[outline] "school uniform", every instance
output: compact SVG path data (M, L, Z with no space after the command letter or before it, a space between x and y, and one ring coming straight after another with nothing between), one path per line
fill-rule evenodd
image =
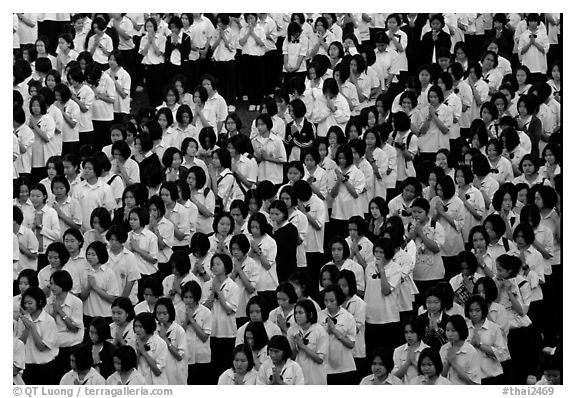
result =
M115 272L106 265L104 264L97 269L90 267L87 273L80 276L80 281L83 290L88 284L87 276L92 275L94 278L98 287L113 296L119 296L118 284ZM91 290L88 297L84 302L84 314L89 317L94 317L98 316L107 317L111 317L111 307L110 303L106 301L95 292Z
M122 380L120 373L116 372L109 376L106 381L106 385L145 385L147 384L145 379L136 369L132 369L132 371L125 383Z
M252 140L252 144L254 148L254 152L257 153L261 151L265 153L269 156L273 156L278 160L284 162L287 160L285 148L281 138L274 134L270 133L268 137L265 138L259 135ZM266 160L261 160L258 165L258 181L268 180L275 184L281 184L283 180L283 164L273 163Z
M156 106L159 102L159 98L161 98L161 88L163 73L163 65L165 61L164 54L167 40L165 35L164 35L158 31L154 35L153 40L160 53L159 55L153 50L151 45L149 45L146 54L144 54L144 48L148 45L149 41L148 33L145 34L140 41L139 52L143 57L141 62L144 66L144 74L150 90L149 95L152 106Z
M116 93L113 105L113 111L116 117L116 114L127 115L130 111L130 89L132 80L130 75L122 66L114 73L110 68L105 72L110 76L112 80L118 82L121 88L121 91L127 96L123 99L118 89L115 84Z
M24 225L21 225L16 235L19 244L25 247L33 254L37 254L39 249L39 245L38 240L36 236L32 230ZM25 269L37 270L37 259L30 258L22 252L20 251L19 255L19 259L17 267L13 273L13 280L16 280L19 273Z
M398 304L400 312L408 311L412 311L415 293L417 295L418 290L413 280L413 274L415 262L415 257L411 255L404 249L400 249L394 256L392 260L400 266L402 274L400 284L397 291L398 293Z
M361 208L359 203L354 198L343 183L341 183L337 195L334 199L331 219L346 221L354 215L363 216L365 209ZM365 189L366 183L363 174L356 166L352 165L346 170L341 172L349 178L349 183L354 187L356 192L358 195Z
M378 383L374 375L370 375L365 377L361 380L360 385L380 385L378 384L387 385L401 385L403 384L401 380L393 374L389 373L388 377L386 379L383 383Z
M434 253L428 248L424 244L421 238L417 237L415 241L417 249L416 261L414 271L414 279L416 282L425 281L436 281L444 278L445 271L440 252ZM436 222L433 228L430 219L423 228L423 230L427 237L433 240L440 248L446 242L446 233L443 226L438 222ZM419 289L422 293L422 289Z
M166 363L168 358L169 352L165 341L160 338L157 334L153 334L146 343L145 347L150 348L145 352L154 359L157 367L161 372L161 374L157 376L153 373L148 362L144 359L142 355L138 355L138 370L144 378L147 384L162 385L169 384L168 377L166 370Z
M550 42L547 35L543 32L538 30L535 34L529 30L526 30L520 34L518 41L519 56L521 64L528 67L531 73L547 74L547 63L546 54L550 48ZM525 53L521 54L520 50L522 49L530 43L530 35L533 34L537 35L535 40L544 50L544 54L532 44Z
M430 121L428 129L424 134L420 134L418 141L418 149L421 154L426 154L435 153L440 149L450 149L449 143L450 133L444 134L433 120ZM449 129L453 123L453 109L443 103L441 103L436 109L437 116L441 123ZM423 106L420 111L421 119L426 120L429 116L429 110L428 106Z
M356 322L353 316L347 311L340 307L338 311L333 317L329 314L327 309L322 310L318 315L318 323L323 326L328 336L328 350L326 358L325 368L327 375L342 375L347 373L356 371L356 367L353 356L353 349L346 348L338 338L333 334L328 333L327 319L331 318L335 324L338 333L342 334L354 343L356 339ZM333 379L334 384L342 384Z
M481 362L480 357L476 349L468 342L465 342L456 352L456 361L461 368L466 372L467 376L471 379L474 384L480 384L481 380ZM447 377L453 384L465 384L460 378L454 369L450 366ZM440 355L443 362L447 362L447 353L452 343L445 343L440 349Z
M281 329L274 323L270 319L262 323L263 324L267 334L269 340L272 336L278 336L282 335ZM249 323L248 322L243 325L239 327L236 335L235 346L245 343L244 337L245 331Z
M427 380L426 376L422 375L420 375L411 380L410 385L427 385ZM435 385L452 385L453 383L449 380L440 375L438 375L438 377L434 384Z
M28 174L31 172L32 164L32 151L31 149L33 144L36 139L35 134L29 126L24 124L14 130L14 134L17 136L19 145L18 152L19 156L14 163L16 171L20 174ZM21 153L20 146L24 146L25 152Z
M134 283L128 297L134 306L138 301L137 297L138 285L138 281L141 276L138 270L137 260L134 254L126 248L124 246L119 254L115 254L110 250L108 250L109 257L108 266L115 272L118 285L118 291L121 295L125 286L130 282L134 282Z
M295 336L300 335L303 339L305 345L323 359L327 358L329 349L329 337L325 330L320 323L312 324L308 330L304 331L301 327L294 323L289 329L287 333L287 337L293 350L296 349ZM295 360L300 366L304 374L305 384L310 385L327 385L326 371L327 372L325 364L317 364L306 354L302 351L298 351Z
M87 374L81 379L79 375L76 370L71 370L64 375L60 381L59 385L105 385L106 381L99 372L95 369L91 367Z
M24 385L24 382L22 378L22 374L25 367L25 347L24 343L15 336L13 338L13 367L18 369L18 371L13 377L13 385Z
M475 348L480 358L481 378L484 379L497 377L502 375L503 371L501 363L511 358L508 350L506 340L499 326L486 318L480 329L476 329L480 339L480 344L489 346L494 351L494 357L489 356L479 348ZM475 328L469 319L466 320L468 327L469 335L466 342L470 342L474 333Z
M53 384L53 362L59 352L58 339L58 335L55 320L46 311L42 310L37 319L32 321L42 341L47 349L41 352L37 347L30 333L25 343L25 368L22 377L23 381L27 384ZM23 322L19 319L16 334L19 338L25 330ZM31 319L29 313L25 315L26 318Z
M235 380L235 373L233 369L228 369L222 373L219 377L217 384L220 385L236 385ZM255 385L258 374L258 372L253 368L245 374L243 378L242 385Z
M335 125L339 126L343 132L351 116L348 102L341 93L337 93L339 94L332 100L336 111L331 112L326 103L327 99L324 95L319 96L316 101L312 116L310 120L314 123L317 123L317 137L326 137L328 132L329 128Z
M187 321L186 324L181 324L185 328L186 340L186 344L188 349L187 362L189 369L188 375L189 379L194 375L190 366L197 364L208 364L211 359L210 339L209 338L204 342L198 337ZM200 303L194 312L193 316L196 322L209 337L212 330L212 314L210 310L201 304Z
M236 98L236 67L237 65L235 61L236 49L238 45L238 31L228 26L223 32L224 37L228 43L228 46L222 39L215 48L214 46L221 30L216 30L211 39L211 44L213 51L212 58L215 75L221 83L220 90L228 103L233 103Z
M253 293L249 293L246 288L240 277L241 276L236 276L235 282L240 289L238 307L236 314L236 319L247 317L246 310L246 306L250 298L258 294L254 291ZM246 256L241 266L242 271L246 274L251 286L255 288L257 283L261 267L250 257ZM237 336L238 339L238 333Z
M305 381L303 371L299 364L288 358L280 373L283 382L289 385L304 385ZM270 379L272 377L274 365L271 359L268 359L262 364L257 376L256 383L258 385L264 385L271 384Z
M166 373L168 380L168 384L173 385L186 385L188 374L187 348L186 341L186 334L183 328L174 321L167 330L167 339L169 340L169 344L175 347L182 359L178 361L169 351L166 360L166 366L164 372Z
M409 348L407 343L406 343L394 349L393 356L394 367L390 373L391 374L395 374L408 360L408 356ZM417 368L411 364L407 369L405 374L402 380L404 384L410 384L411 381L418 377L419 373ZM414 350L416 363L417 362L422 351L429 346L420 340L418 347Z
M126 323L123 330L121 335L123 340L125 340L126 344L130 346L136 351L137 344L136 343L137 337L134 332L133 325L133 320ZM110 334L112 338L111 343L119 332L119 326L115 322L111 322L109 326L110 326Z
M209 189L201 190L191 193L198 202L206 207L210 212L214 212L215 202L215 196L213 192ZM207 217L199 213L197 218L196 231L208 234L212 232L212 227L213 217Z
M129 251L132 248L130 242L133 236L141 249L146 250L151 257L157 260L158 252L157 236L146 227L145 226L141 232L130 231L128 234L128 239L126 243L126 247ZM136 257L138 270L142 277L152 275L158 271L158 267L157 262L151 263L143 259L140 254L133 252L134 256Z

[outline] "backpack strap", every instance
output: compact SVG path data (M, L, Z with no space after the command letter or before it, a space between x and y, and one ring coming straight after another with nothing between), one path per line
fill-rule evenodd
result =
M120 175L114 174L107 182L108 185L111 185L116 178L121 176L118 176Z
M210 192L210 188L208 187L206 187L203 192L204 197L206 198L209 192Z

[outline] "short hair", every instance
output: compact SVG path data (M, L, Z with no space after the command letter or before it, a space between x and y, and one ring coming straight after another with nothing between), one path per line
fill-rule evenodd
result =
M515 228L513 232L513 236L514 242L520 233L522 233L524 239L526 243L526 244L531 245L534 243L535 239L535 234L533 229L531 225L529 224L524 222L520 222Z
M53 252L57 253L59 258L61 267L63 267L68 261L70 257L70 255L63 243L59 241L49 244L46 250L46 254L48 254L48 252Z
M500 140L503 145L507 150L508 152L512 152L514 149L520 145L520 139L518 133L515 128L510 128L510 127L503 130L500 136Z
M543 208L548 209L552 209L556 206L558 202L558 198L554 188L541 184L536 184L529 190L528 197L528 203L534 203L535 194L539 193L542 198Z
M207 177L205 172L201 167L197 166L194 166L189 169L186 179L187 178L189 174L194 174L196 182L196 189L198 189L204 186L206 182Z
M34 102L38 102L38 103L40 107L40 113L44 116L47 112L47 105L45 99L42 95L35 95L30 99L29 108L31 114L32 112L32 107Z
M415 334L416 332L418 340L420 340L424 337L425 333L425 331L423 323L419 322L417 317L413 315L411 315L403 321L402 328L402 329L405 334L405 329L409 324Z
M217 141L217 137L213 127L203 127L200 131L198 136L198 140L201 147L205 149L209 149L214 147Z
M442 281L437 283L435 287L436 291L439 296L438 296L443 303L442 305L445 310L449 310L453 307L455 294L452 286L447 281Z
M357 292L357 283L355 275L352 271L344 269L337 274L336 281L343 279L345 280L348 286L349 292L348 296L349 295L350 297L354 296Z
M430 93L432 92L436 93L439 99L439 103L442 103L444 100L444 95L442 89L437 85L432 85L428 91L427 99L429 103L430 101Z
M288 82L288 92L291 94L295 92L297 92L301 96L304 92L306 88L304 81L301 77L297 76L293 76Z
M30 269L24 269L19 273L17 279L15 280L19 283L21 278L26 277L28 281L29 286L32 287L38 287L39 285L39 281L37 275L37 271ZM22 304L22 308L24 308L23 306Z
M499 238L504 235L505 231L506 233L506 228L505 223L501 216L497 214L492 213L486 217L483 223L484 228L488 222L492 224L492 228L498 238Z
M176 115L176 121L179 123L183 123L183 116L186 112L188 114L190 118L190 122L192 121L193 115L191 108L186 104L181 104L177 110Z
M332 292L336 295L335 296L337 302L337 305L340 306L345 302L346 298L346 297L337 283L330 285L323 289L322 298L324 300L326 293Z
M351 140L348 144L348 146L352 149L358 154L359 158L362 158L365 154L366 149L366 145L365 142L358 138Z
M555 158L557 164L562 162L562 152L561 148L558 144L552 143L548 143L544 148L542 151L542 158L545 158L546 151L550 151L551 153Z
M336 162L339 165L338 161L340 154L343 154L346 162L345 167L347 167L353 164L353 157L351 149L349 145L340 145L337 149L335 156Z
M384 230L384 235L388 235L393 244L395 249L404 247L405 242L404 235L404 227L402 223L398 224L392 224Z
M484 289L484 295L486 300L489 305L497 299L498 293L498 289L493 279L485 276L478 279L474 285L473 294L478 294L478 285L482 285Z
M75 358L75 364L76 370L83 371L91 369L93 365L93 358L90 345L88 344L78 344L80 345L73 346L70 351L70 357L73 355Z
M292 304L296 303L298 299L296 292L293 286L288 282L282 282L277 286L276 290L275 288L276 293L283 293L287 295L289 300L289 303Z
M80 67L78 65L77 67L73 67L69 69L67 77L68 77L68 80L73 80L76 82L81 83L85 81L84 75Z
M89 325L95 329L98 336L98 340L97 343L101 343L111 338L110 328L108 323L104 317L100 316L95 316L91 321Z
M377 357L381 360L387 372L391 374L394 367L394 363L391 350L379 346L374 349L370 355L370 360L372 364Z
M215 259L220 259L222 262L224 266L225 270L225 274L227 275L231 273L233 269L233 263L231 258L227 254L221 253L215 253L211 259L210 264L210 269L212 269L214 262Z
M271 203L269 210L275 209L282 213L283 215L283 220L287 220L288 218L288 208L285 202L281 200L276 200Z
M425 213L428 213L430 209L430 205L427 199L419 197L415 199L410 207L412 208L417 207L418 207L424 210Z
M496 107L493 102L489 101L482 103L480 110L480 116L484 110L485 108L490 113L492 120L498 120L498 111Z
M465 184L469 184L473 182L474 178L474 175L470 166L466 165L460 165L455 168L455 175L458 171L462 172Z
M283 355L282 354L283 361L289 360L292 354L290 345L287 338L282 335L271 336L268 346L269 349L272 348L282 351Z
M487 176L491 171L491 167L488 160L485 156L481 155L472 158L472 169L475 175L482 177Z
M167 121L167 127L171 126L174 122L174 120L172 112L169 108L165 107L164 107L160 109L159 109L156 114L156 119L158 122L160 115L164 115ZM178 95L176 91L174 90L176 93L176 95Z
M19 207L15 206L13 206L13 221L17 223L15 224L21 225L23 222L23 215L22 211Z
M350 255L350 251L349 246L344 237L337 235L331 239L328 245L330 252L331 252L333 245L339 243L343 246L343 259L347 259Z
M84 243L84 239L83 235L79 229L73 228L69 228L64 232L63 237L62 239L65 240L67 235L70 235L79 241L79 246L81 249Z
M111 308L117 307L123 310L127 313L127 321L129 322L133 320L135 316L134 306L133 305L129 298L125 297L118 297L111 303Z
M54 89L54 92L58 92L60 94L61 100L64 103L68 102L71 98L71 92L67 85L63 83L57 83Z
M222 168L226 169L230 169L232 164L232 161L230 153L227 149L223 148L219 148L214 151L213 150L212 156L217 155Z
M115 357L119 359L121 363L120 368L121 372L126 372L137 367L137 361L138 361L136 353L133 347L129 345L124 345L126 346L121 346L117 348L113 355Z
M207 80L209 81L211 85L213 90L218 90L218 79L213 75L209 73L206 73L201 76L200 81L202 83L205 81L203 80Z
M490 239L488 233L486 229L483 225L476 225L471 228L469 233L468 236L468 241L471 245L472 243L474 234L479 233L481 234L484 239L486 243L486 245L489 245L490 241Z
M94 228L93 223L95 218L98 217L99 222L101 227L105 230L109 229L111 225L111 220L110 213L106 208L102 207L97 207L91 212L90 219L90 225L93 229Z
M141 227L144 227L149 224L149 212L143 207L138 206L134 208L130 211L129 216L133 214L134 214L138 217L140 224Z
M143 288L143 293L146 289L150 289L155 297L161 297L163 294L162 279L161 281L159 277L151 277L144 280L142 290Z
M268 320L269 316L269 310L270 304L264 299L260 296L256 295L257 296L252 296L248 301L245 308L246 313L249 318L250 307L254 305L256 305L260 307L261 314L262 318L262 322L266 322Z
M398 131L406 131L410 129L411 120L408 115L404 112L397 112L392 114L392 119L394 127ZM410 95L403 95L405 94L414 94L408 92L401 95L401 102L405 98L409 98L412 103L414 108L414 102L411 101L416 97L412 95L412 99L410 99Z
M539 107L537 103L537 99L536 96L528 94L523 94L525 95L520 95L520 96L517 102L517 110L519 110L520 104L524 104L525 107L528 114L532 115L536 113L538 111Z
M237 234L232 237L229 245L231 250L233 244L237 245L240 250L244 255L247 254L250 250L250 243L246 235L244 234Z
M102 68L99 64L95 62L92 62L87 64L85 72L85 78L87 83L94 85L98 85L98 83L102 76Z
M112 155L116 151L120 152L120 156L125 160L129 159L131 155L131 150L129 146L126 142L121 140L122 141L117 141L112 144L111 151ZM117 129L122 132L123 136L127 135L126 134L125 129Z
M201 300L202 294L202 289L198 283L199 282L197 282L193 280L187 282L182 285L181 290L181 297L183 298L186 293L190 292L194 301L194 302L198 302Z
M212 224L213 230L215 232L217 232L217 228L219 223L222 218L228 218L230 222L230 228L229 235L233 234L233 232L235 228L235 224L234 219L229 212L221 212L216 215Z
M307 320L310 324L314 324L318 322L318 316L316 308L312 300L308 299L301 299L296 302L296 307L301 307L304 311Z
M375 196L369 203L368 209L369 209L373 202L377 206L381 214L385 219L389 212L389 209L387 205L385 200L381 197L379 196Z
M248 362L247 367L247 372L251 371L254 367L254 360L252 350L247 344L239 344L233 349L232 356L232 361L233 361L235 357L238 353L243 353L246 357ZM234 371L234 367L233 362L232 362L232 368Z
M419 356L417 366L418 372L421 376L423 374L421 369L422 363L425 358L429 358L432 362L436 371L436 375L440 375L443 369L443 365L441 357L439 352L437 348L432 347L428 347L423 349Z
M248 224L248 230L251 234L252 232L252 224L253 222L257 222L259 224L262 235L266 234L270 235L272 230L272 228L268 222L266 216L259 212L255 212L250 218Z
M299 200L306 201L310 200L312 196L312 190L309 183L308 182L303 180L299 180L294 183L293 188L293 197Z
M94 241L87 246L86 252L89 250L93 250L95 253L98 259L99 264L104 265L102 264L106 264L109 258L108 252L106 246L107 245L102 242L98 241Z
M522 266L522 262L519 257L514 256L506 254L502 254L496 259L496 263L502 268L510 272L510 279L516 276Z
M437 186L440 186L442 189L442 199L446 200L451 198L454 197L456 191L455 189L455 185L453 179L448 175L446 175L438 181L437 182Z
M73 287L73 281L71 276L68 271L64 270L57 270L51 275L50 279L52 279L53 283L61 288L65 292L69 292Z
M429 297L433 297L438 298L439 302L440 300L441 311L444 311L446 308L446 304L445 299L443 296L442 292L437 290L436 286L429 286L424 293L424 304Z
M171 299L167 297L161 297L156 304L153 313L157 321L157 314L158 306L163 304L166 308L168 313L170 323L171 322L175 321L176 314L175 310L174 305Z
M501 211L503 199L506 194L509 194L513 205L514 206L516 202L517 198L517 193L515 187L513 183L506 183L501 185L498 189L494 194L492 202L492 205L496 211Z
M470 313L470 307L472 303L477 303L480 307L482 314L482 319L486 318L488 314L489 309L488 308L487 300L483 297L477 294L476 294L469 297L465 304L465 316L470 319L469 311Z
M153 26L154 31L156 32L158 27L157 24L156 20L154 18L150 17L151 18L146 19L144 26L145 29L145 27L148 22L150 22Z
M441 58L446 58L450 61L451 56L450 49L447 47L442 46L437 49L436 54L436 60L438 60ZM443 73L447 73L450 77L450 79L452 79L451 75L447 72L443 72ZM438 65L437 64L436 62L433 66L434 66ZM449 89L452 87L450 86L451 87L447 89ZM438 78L440 77L439 75Z
M97 159L99 158L92 156L94 157L89 157L82 162L82 167L86 169L86 164L90 163L93 167L94 172L97 177L98 177L102 174L103 168L102 163Z
M455 80L459 80L463 78L464 74L464 70L462 65L458 62L452 62L448 68L448 69L452 74ZM455 52L459 43L463 43L462 44L459 48L462 49L464 48L463 44L464 44L463 42L459 42L455 44L454 52Z
M189 273L191 269L191 264L190 259L186 251L178 250L180 251L174 251L170 257L168 262L169 262L172 268L175 268L179 275L183 276Z
M459 339L464 341L468 338L468 334L469 334L467 325L465 320L461 315L457 314L449 317L448 318L447 323L451 323L453 327L459 335Z
M289 276L288 281L291 283L299 285L301 288L303 297L307 297L310 295L310 291L312 282L307 272L303 271L296 271Z
M153 313L143 312L136 315L133 323L135 326L136 322L140 323L146 334L150 335L154 333L157 327L155 316Z
M161 160L163 165L167 168L171 167L173 160L174 155L176 154L180 155L181 160L183 156L179 149L175 147L168 147L164 152L164 153Z
M393 258L395 253L394 246L394 245L390 239L384 238L380 238L374 242L373 248L373 252L377 247L384 251L384 257L387 261Z
M50 59L46 58L37 58L35 62L35 67L36 71L42 73L47 74L52 68L52 64Z
M254 343L252 347L253 351L258 351L263 348L267 345L269 341L267 333L263 322L255 321L257 322L250 321L247 325L245 329L244 336L244 341L247 341L246 336L247 332L251 332L253 335Z

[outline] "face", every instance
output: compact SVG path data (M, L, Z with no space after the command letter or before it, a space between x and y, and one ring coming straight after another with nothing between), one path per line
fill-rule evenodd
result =
M496 150L495 146L491 144L492 145L488 145L486 151L488 158L493 159L499 156L497 151Z
M159 218L159 214L157 206L153 204L151 204L150 203L149 208L150 219L154 220L158 220Z
M280 350L275 348L269 347L268 350L269 356L273 363L278 363L282 362L283 358L283 352Z
M505 193L507 194L504 194L502 204L502 209L508 211L512 210L513 204L514 206L511 195L509 193Z
M53 90L56 84L56 82L54 78L54 76L50 75L46 77L46 82L45 80L46 85L49 89Z
M328 286L332 284L331 276L329 272L327 271L326 271L322 273L320 282L322 287L325 288Z
M285 218L284 214L279 210L275 208L271 208L270 211L270 216L271 220L277 224L279 224L283 222Z
M355 74L358 73L358 65L356 60L352 60L350 63L350 72Z
M338 159L337 157L339 167L343 169L346 168L347 165L346 156L343 152L340 152L338 155Z
M371 203L370 206L370 210L372 217L376 219L380 217L381 215L381 214L380 210L376 204L377 203Z
M484 237L481 233L477 232L473 234L472 239L473 246L475 250L485 250L487 246L487 242L485 241Z
M337 302L336 294L333 292L329 292L324 295L324 303L327 309L335 311L339 308L339 306Z
M436 374L436 369L432 360L428 357L424 357L421 361L420 366L420 370L423 375L429 378L435 376Z
M388 371L385 367L382 360L379 356L377 356L372 360L371 370L373 374L376 378L382 379L387 377L388 373Z
M154 294L152 290L153 289L148 288L144 289L144 291L143 296L146 301L150 307L154 307L156 304L158 300L158 296L154 295Z
M278 305L282 308L285 309L289 308L290 304L289 302L289 298L287 294L283 292L278 292L276 293L277 301Z
M339 50L337 46L333 45L331 45L328 52L330 57L333 58L338 58L339 54Z
M450 58L448 57L440 57L442 58L438 58L438 63L443 70L446 71L448 68L450 64ZM444 90L445 90L445 88L441 88Z
M471 320L475 323L480 322L483 318L482 310L478 302L472 302L469 307L469 312L468 314Z
M163 201L166 205L170 205L174 203L174 199L173 201L170 195L170 191L164 188L162 188L160 192L160 196Z
M555 165L556 164L556 160L554 155L552 151L548 149L547 149L544 154L544 158L547 164L551 165Z
M487 108L483 108L481 114L482 120L487 123L491 122L493 120L490 112Z
M320 155L321 159L324 159L327 155L328 152L327 147L324 143L321 143L318 147L318 151Z
M244 218L240 209L236 208L232 209L231 209L230 213L233 218L236 225L240 225L240 226L244 224Z
M461 339L458 332L456 330L451 322L448 322L446 328L446 337L449 342L454 344L455 343L459 342Z
M561 374L560 370L550 369L548 370L544 370L544 375L551 385L559 385L561 381Z
M211 95L214 91L212 84L210 80L204 79L202 82L202 86L206 89L209 95Z
M345 39L343 43L343 47L346 49L354 48L355 46L354 41L352 39L348 38L346 39Z
M520 69L516 71L516 78L519 84L526 84L527 76L526 72L524 70Z
M404 334L407 344L411 345L417 343L418 341L418 336L416 332L413 329L411 325L407 324L404 328Z
M139 338L141 339L145 337L146 337L147 334L140 321L134 321L133 326L135 335Z
M219 258L217 257L213 259L211 266L212 273L216 276L222 276L226 274L226 270L223 261Z
M141 227L140 222L140 220L137 214L133 213L129 215L129 224L132 229L135 230Z
M23 294L30 286L29 282L27 277L21 277L18 282L18 285L20 293Z
M508 279L510 276L510 271L501 266L499 262L497 260L496 265L496 275L498 279Z
M461 187L465 185L464 173L460 170L457 170L455 173L455 181L458 187Z
M422 70L419 74L419 79L422 85L422 87L426 87L429 84L430 80L430 73L426 70Z
M518 247L524 247L527 245L526 241L522 232L518 232L515 239L514 240Z
M430 91L428 95L428 100L430 104L431 105L435 106L439 105L439 97L437 93L433 91Z
M42 206L44 203L46 197L43 194L40 190L33 189L30 193L30 199L32 203L35 207Z
M256 124L257 129L260 134L265 134L269 131L267 126L263 121L259 119Z
M36 50L38 53L39 54L46 54L46 49L45 44L43 41L39 40L38 42L37 40L35 47L36 45Z
M539 209L543 209L544 207L543 199L540 193L540 192L537 191L535 194L534 199L534 203L536 204Z
M92 225L95 231L99 233L103 233L104 231L103 227L101 225L98 217L94 217L92 220Z
M230 233L231 227L231 223L229 218L227 217L222 217L219 221L217 225L217 231L218 233L223 235L227 235Z
M488 70L493 68L495 63L495 61L494 57L490 54L488 55L486 55L482 64L483 68Z
M41 107L39 102L37 101L32 101L31 106L31 113L36 116L41 115Z
M92 249L88 249L86 252L86 259L88 263L92 266L99 264L99 261L96 252Z
M436 165L440 167L445 170L448 168L448 163L446 155L443 153L438 153L436 156Z
M501 113L505 111L506 109L506 104L502 98L497 98L494 102L494 104L499 113Z
M426 299L425 305L428 312L433 313L437 313L442 310L441 309L441 303L440 298L439 298L435 296L428 296Z
M526 189L521 189L517 194L517 201L518 201L525 204L527 201L527 196L528 190Z
M558 65L555 65L552 69L551 74L553 79L557 81L561 79L561 74L560 69Z
M415 221L422 223L424 223L426 220L427 213L422 208L418 207L412 207L412 216Z
M252 332L250 331L246 331L245 334L245 340L246 344L252 348L253 348L254 342L254 337Z
M89 337L93 344L97 344L99 339L98 333L96 328L94 326L90 326L89 329Z
M343 278L340 278L337 283L338 283L338 285L346 297L348 297L350 296L350 292L347 280Z
M280 200L282 200L285 204L286 202L287 207L290 208L292 207L292 199L290 195L286 192L283 192L280 196Z
M464 60L466 57L466 55L464 51L460 48L455 51L455 55L456 59L460 60Z
M173 159L171 165L172 168L177 169L179 168L182 163L182 159L179 153L174 153L173 155Z
M116 235L112 235L111 234L110 239L108 239L109 246L110 244L110 249L114 251L118 251L122 250L123 246L123 245L118 239Z
M331 250L332 257L334 261L338 262L343 260L343 255L344 251L343 246L341 243L337 242L332 245Z
M535 167L531 160L524 160L526 161L522 162L522 169L525 175L533 175L535 172Z
M97 178L97 176L95 173L93 165L90 163L86 162L84 166L83 172L85 180L91 180Z
M384 250L380 247L377 246L373 248L373 254L377 261L381 261L384 259L385 253L384 255Z
M234 357L233 362L234 370L238 373L242 374L247 372L248 366L248 359L244 353L242 352L238 352Z
M311 66L308 70L308 77L310 80L314 80L317 79L318 75L317 77L316 69L312 67Z
M166 324L169 320L169 313L167 307L164 305L157 305L155 310L156 312L156 318L158 322L162 324Z
M250 306L248 313L251 322L262 322L263 318L262 317L262 311L260 306L254 304Z
M112 321L118 325L124 325L127 321L128 313L123 309L117 306L113 306L111 310L112 310Z
M434 31L439 31L442 29L442 25L440 21L435 19L430 22L431 29Z

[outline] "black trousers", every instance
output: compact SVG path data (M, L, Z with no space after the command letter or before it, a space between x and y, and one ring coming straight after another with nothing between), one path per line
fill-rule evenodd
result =
M211 363L197 363L192 365L188 365L188 374L187 385L201 385L216 384L216 382L210 383L214 376L214 372L212 371L212 367ZM218 378L221 375L217 375Z
M354 382L356 378L357 371L352 371L350 372L339 373L333 374L327 374L327 385L346 385L359 384Z
M394 349L400 345L402 337L400 322L395 322L383 324L372 324L367 322L365 325L365 331L366 353L368 358L370 358L375 349L379 347L383 348L392 355Z
M45 364L36 364L26 363L24 371L22 375L23 380L26 385L55 385L59 384L60 380L55 380L54 373L54 360Z
M66 155L67 154L76 154L76 156L79 152L80 144L79 140L74 142L63 142L62 151L62 156Z
M212 372L212 384L216 384L219 376L227 369L231 367L232 363L232 354L235 342L235 338L224 338L210 337L211 356Z
M233 59L232 61L213 62L213 67L215 76L218 80L218 92L223 96L226 101L227 105L233 105L236 100L236 63Z
M266 63L266 58L263 56L259 56L243 55L244 83L244 90L248 96L250 105L259 105L263 98L265 89Z
M144 65L144 76L146 83L150 105L152 107L156 107L162 103L163 79L164 64L159 64L157 65Z
M110 129L113 124L113 119L108 121L93 121L94 133L94 141L93 145L96 151L101 151L103 147L110 144Z

